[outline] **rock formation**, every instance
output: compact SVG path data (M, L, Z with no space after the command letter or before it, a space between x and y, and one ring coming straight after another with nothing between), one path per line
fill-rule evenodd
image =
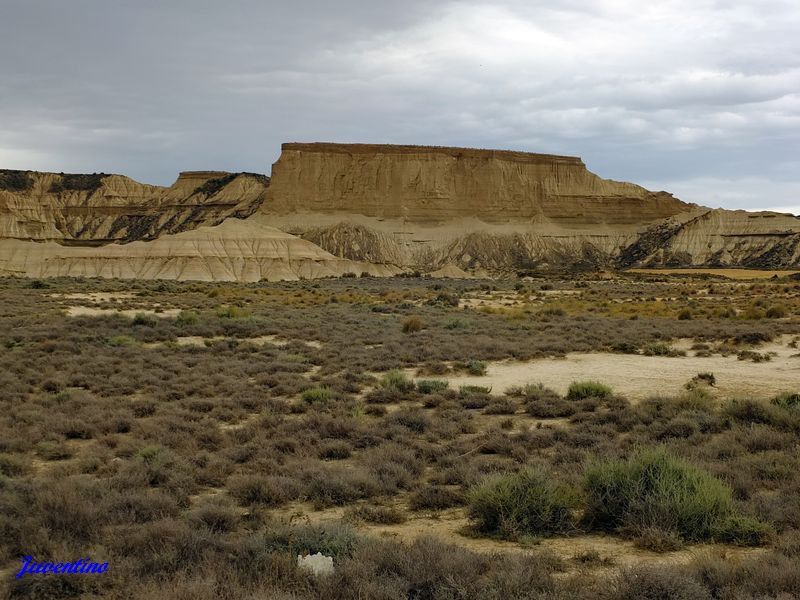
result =
M229 219L222 224L164 236L152 241L138 241L127 244L110 244L100 247L85 247L65 246L52 241L39 243L14 240L0 240L0 273L32 277L80 276L131 279L155 279L250 282L307 279L365 273L376 276L389 276L402 271L395 266L356 262L336 257L312 243L270 227L259 214L245 220Z
M321 144L286 144L270 176L208 172L183 173L170 188L145 185L118 175L71 175L0 170L0 273L41 277L55 275L247 281L306 278L367 272L375 276L414 271L446 275L519 273L539 268L580 269L673 266L738 266L772 268L800 268L800 219L786 214L710 209L685 203L664 192L651 192L637 185L602 179L587 170L580 158L516 152L434 147Z
M661 266L738 265L764 267L800 265L800 219L775 213L713 210L681 202L665 192L651 192L634 184L605 180L588 171L580 158L516 152L406 146L314 144L283 144L281 158L273 165L271 185L261 209L276 227L300 235L336 255L350 259L390 263L426 272L451 266L469 271L496 273L539 268L623 268L631 266Z
M266 176L246 173L234 174L223 172L182 172L176 182L168 188L142 184L124 176L100 174L82 175L0 170L0 238L43 241L52 240L63 244L96 246L111 242L127 242L153 239L163 234L176 233L201 226L218 224L230 217L244 218L253 213L263 201L269 180Z
M273 165L273 177L264 210L273 213L307 212L355 214L382 219L402 219L417 223L434 223L474 217L486 223L500 223L523 219L545 219L565 226L594 224L633 225L682 212L689 207L665 192L653 193L633 184L604 180L589 172L580 158L505 151L492 151L453 148L354 144L283 144L281 158Z

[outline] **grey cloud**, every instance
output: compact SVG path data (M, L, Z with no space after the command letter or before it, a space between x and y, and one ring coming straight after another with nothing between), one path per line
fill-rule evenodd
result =
M459 0L436 4L414 0L400 6L393 2L299 0L294 2L180 0L125 2L121 0L5 0L0 27L0 157L4 167L124 172L142 180L167 184L180 169L201 168L268 171L284 140L322 140L463 145L578 154L601 176L674 186L675 194L700 203L726 202L762 206L796 205L798 170L786 160L800 151L800 8L795 3L773 0L726 3L710 0L667 0L644 7L633 0L501 1ZM778 182L760 198L756 181Z

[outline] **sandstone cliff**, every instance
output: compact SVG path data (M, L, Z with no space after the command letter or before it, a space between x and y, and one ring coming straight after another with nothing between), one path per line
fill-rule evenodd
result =
M800 268L800 218L776 213L714 210L682 202L665 192L652 192L633 184L605 180L588 171L580 158L516 152L433 147L317 144L284 144L280 159L273 165L272 177L214 172L183 173L170 188L143 185L118 175L70 175L0 170L0 273L42 277L54 275L253 281L341 275L348 272L388 275L411 270L450 276L511 273L540 268L573 269L622 268L637 266L740 266L770 268Z
M578 157L458 148L319 143L315 144L284 144L280 159L273 165L271 185L261 209L271 224L309 240L340 257L401 265L426 272L452 267L469 271L510 272L542 267L575 269L622 268L633 266L800 266L800 221L790 215L714 210L681 202L665 192L651 192L637 185L602 179L589 171Z
M49 240L72 245L101 245L107 243L154 239L160 235L184 231L202 226L219 224L229 217L246 217L253 213L264 200L269 179L261 175L243 173L235 174L220 172L182 172L176 182L169 188L142 184L124 176L103 174L81 175L11 171L0 171L0 238L43 241Z
M620 267L638 266L649 267L676 266L709 266L713 267L734 266L775 269L790 267L800 267L800 218L790 215L771 212L755 212L708 209L696 215L686 214L664 220L650 227L640 235L634 243L624 249L616 259Z
M263 209L270 213L315 212L330 214L339 212L383 219L399 218L418 223L446 222L461 218L476 218L487 223L503 223L512 220L543 218L564 226L597 224L634 225L686 211L690 207L664 192L652 193L637 185L602 179L588 171L580 158L518 152L429 147L318 143L314 144L283 144L281 158L273 165L271 187Z

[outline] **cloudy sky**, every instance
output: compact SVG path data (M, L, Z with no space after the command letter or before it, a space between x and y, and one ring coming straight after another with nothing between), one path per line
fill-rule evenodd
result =
M800 213L800 3L796 0L503 0L405 1L363 0L0 0L0 167L75 172L120 172L149 183L170 184L179 170L214 169L269 172L283 140L429 144L512 149L582 156L591 170L605 177L636 182L700 204L738 208L778 208Z

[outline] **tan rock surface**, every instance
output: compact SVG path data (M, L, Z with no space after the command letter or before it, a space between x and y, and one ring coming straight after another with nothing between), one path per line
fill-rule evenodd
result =
M218 281L292 280L342 275L348 272L359 274L365 272L378 276L392 275L400 270L389 266L355 262L335 257L311 243L268 226L259 215L246 220L229 219L221 225L165 236L150 242L141 241L123 245L113 244L93 248L64 246L53 242L38 243L18 240L0 240L0 273L34 277L71 276Z
M709 210L685 223L673 233L668 240L648 256L641 264L647 266L673 265L718 266L736 265L766 268L777 268L800 265L800 219L791 215L768 212L749 212L741 210L733 211L716 209Z
M425 223L475 217L487 223L500 223L511 220L544 218L562 225L611 224L641 224L685 211L690 207L664 192L654 193L634 184L605 180L589 172L580 158L516 152L451 148L352 144L283 144L281 158L273 165L271 186L263 210L269 213L288 213L302 211L327 213L344 212L385 219L400 218L408 221Z
M267 177L253 174L234 174L207 171L181 173L176 182L168 188L143 184L121 175L74 175L13 171L0 171L0 238L43 241L50 240L73 245L100 245L112 242L127 242L154 238L166 233L175 233L201 226L218 224L230 216L245 217L253 213L263 201L269 181Z
M776 213L714 210L681 202L665 192L652 192L633 184L605 180L588 171L580 158L516 152L433 147L324 144L284 144L281 157L273 166L272 177L216 172L184 172L170 188L149 186L118 175L67 175L0 170L0 272L39 276L55 275L228 280L288 279L354 273L391 274L405 269L450 276L523 272L538 268L607 269L638 267L735 266L776 269L800 267L800 219Z

